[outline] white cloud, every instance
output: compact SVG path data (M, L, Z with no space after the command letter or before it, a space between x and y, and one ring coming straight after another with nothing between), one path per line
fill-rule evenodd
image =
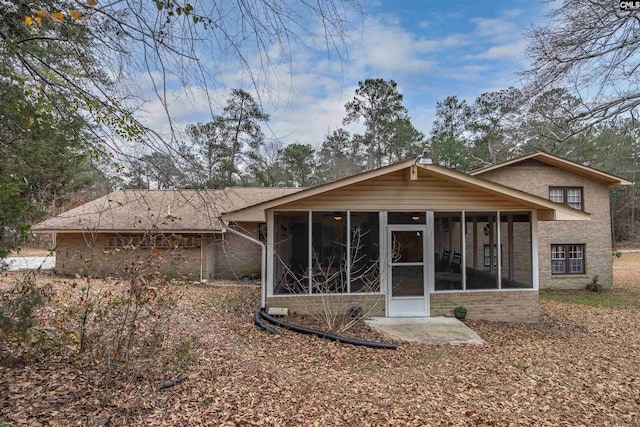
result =
M488 38L494 41L503 41L512 40L516 36L520 34L521 28L512 21L504 18L474 18L470 21L476 24L475 33L478 36Z
M352 56L356 65L355 70L360 71L375 69L393 76L396 73L428 73L433 72L438 63L437 53L452 47L459 47L469 43L468 38L461 34L451 34L441 38L432 38L420 37L404 28L393 18L386 16L368 21L365 28L361 45L355 47Z
M512 9L507 9L503 10L501 14L503 17L513 19L523 15L526 12L522 9L516 8Z
M270 113L272 118L266 131L268 137L278 137L289 143L297 141L314 144L321 142L327 133L341 126L345 114L344 105L354 94L356 87L355 82L371 77L397 78L404 74L427 76L431 73L437 73L437 53L445 49L453 48L468 43L467 37L460 34L452 34L440 39L431 39L420 37L401 27L397 21L386 17L368 21L359 46L352 46L350 63L342 64L317 56L312 52L298 49L292 52L292 62L272 66L258 82L262 91L261 100L266 111ZM205 95L208 91L212 101L214 113L221 108L228 95L228 90L187 86L167 91L167 104L175 129L181 130L189 123L208 120L211 115L210 103ZM145 124L164 136L169 136L170 128L164 107L158 98L152 96L137 112ZM217 69L226 70L220 77L227 88L243 87L255 94L253 83L246 73L238 69L233 70L226 64L217 64ZM425 90L425 83L407 85L407 90ZM264 72L259 63L259 58L253 58L253 67ZM141 85L151 94L150 85L140 78ZM359 131L359 125L352 125L349 130Z
M431 60L426 59L420 55L431 48L428 41L416 39L414 35L395 25L386 25L381 22L376 22L365 31L362 45L354 55L356 58L355 62L359 64L361 68L371 67L389 73L418 71L431 69L435 63Z
M258 83L264 108L271 116L267 136L281 138L285 143L300 142L315 145L321 142L326 134L341 126L344 115L344 104L353 96L358 80L378 77L396 80L400 85L415 126L428 134L435 112L435 102L447 95L477 94L505 79L504 75L491 73L503 62L519 59L526 44L519 36L520 29L514 22L521 11L514 9L503 13L497 18L475 18L466 21L468 28L436 37L425 36L435 25L423 20L413 29L404 28L398 19L388 15L373 17L365 23L359 43L350 45L350 61L343 63L309 48L297 47L291 51L291 62L284 61L264 69L258 57L250 58L252 67L258 72L256 81L238 67L237 63L218 61L214 52L210 52L207 59L217 82L224 82L224 87L218 84L207 89L191 81L194 86L171 88L168 93L168 107L176 128L183 129L185 125L199 121L206 121L223 106L231 88L242 87L255 94L253 83ZM167 118L161 103L157 98L151 98L137 113L151 128L167 136L169 129ZM140 86L149 89L147 82L139 81ZM354 125L348 129L359 131L361 127ZM208 90L211 100L205 96Z
M527 44L525 40L519 40L514 42L501 45L493 46L482 53L473 57L483 59L500 60L498 59L517 60L522 59L524 50L525 50Z

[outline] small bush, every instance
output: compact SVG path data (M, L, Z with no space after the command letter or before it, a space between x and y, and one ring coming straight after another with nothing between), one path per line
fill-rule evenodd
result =
M57 343L55 336L48 330L40 326L38 321L37 310L43 307L52 298L52 290L50 284L38 285L34 274L30 273L16 280L14 286L8 291L0 292L0 328L2 336L16 338L23 344L28 345L31 350L35 349L46 352L52 343Z
M456 318L461 319L461 320L466 318L467 314L467 310L466 308L462 306L459 306L454 309L454 314Z
M592 282L586 285L585 288L586 290L598 293L602 291L602 286L599 282L598 284L599 277L596 275L592 277Z

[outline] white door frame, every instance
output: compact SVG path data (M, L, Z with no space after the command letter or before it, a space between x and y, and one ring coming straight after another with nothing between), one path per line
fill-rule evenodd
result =
M430 264L428 260L429 246L428 229L426 224L411 224L409 225L388 225L386 235L386 263L388 271L386 275L387 287L387 317L424 317L429 316L429 296L430 290L428 284L428 271ZM422 262L408 263L392 263L392 231L418 231L422 232L423 244L423 258ZM392 272L393 266L413 266L421 265L423 268L423 296L407 297L393 297L392 282Z

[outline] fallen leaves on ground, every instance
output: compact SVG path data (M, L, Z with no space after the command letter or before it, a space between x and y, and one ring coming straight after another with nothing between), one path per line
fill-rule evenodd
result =
M637 358L640 353L640 310L633 308L603 308L541 299L542 321L533 325L470 321L466 322L487 341L488 345L430 346L402 342L396 351L356 347L286 331L278 338L256 328L251 317L259 302L259 289L254 286L226 286L194 285L181 288L182 296L172 321L163 362L135 377L120 378L103 407L93 373L76 365L72 356L63 354L35 360L9 359L10 348L0 349L0 420L17 425L96 425L107 418L111 425L251 425L366 426L387 425L410 426L433 425L640 425L640 371ZM619 291L636 295L640 288L640 271L626 271L615 274ZM362 324L352 334L374 337ZM164 390L160 386L179 377L185 380ZM64 280L44 276L59 286L64 286Z

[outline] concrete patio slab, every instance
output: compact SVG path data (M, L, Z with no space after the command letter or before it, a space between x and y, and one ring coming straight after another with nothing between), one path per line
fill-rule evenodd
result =
M441 344L450 344L454 345L463 344L485 344L485 341L475 332L458 319L446 317L396 318L380 317L365 320L365 323L374 329L393 340L413 342L436 345Z

